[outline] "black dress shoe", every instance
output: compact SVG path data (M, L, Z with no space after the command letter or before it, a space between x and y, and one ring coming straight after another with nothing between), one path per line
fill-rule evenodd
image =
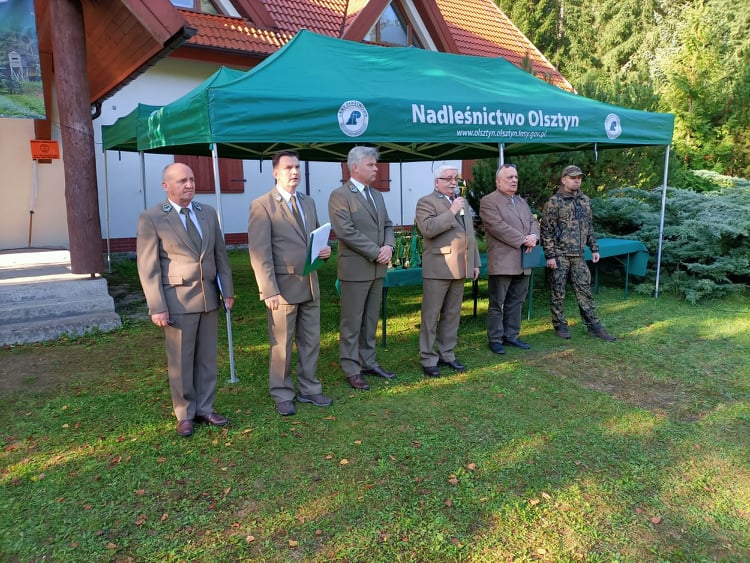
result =
M529 344L519 339L509 339L503 338L503 344L514 346L521 349L530 349L531 347Z
M352 388L359 390L369 390L369 386L366 382L361 374L356 374L358 375L347 377L347 378Z
M464 372L466 369L465 365L462 364L456 360L446 361L441 359L438 362L439 365L443 365L447 366L451 368L457 372Z
M502 344L503 343L491 341L489 343L489 347L492 352L496 354L501 354L499 355L505 354L505 350Z
M396 377L396 373L387 371L380 366L373 367L375 368L362 369L362 375L374 375L383 378L388 379L392 379Z
M601 328L601 329L593 331L589 331L589 335L593 337L601 339L607 341L612 342L616 341L616 338L608 333L605 329Z
M286 401L277 402L276 406L278 413L282 416L291 416L297 414L294 406L294 402L291 400Z
M181 436L186 437L191 436L194 432L194 424L193 420L182 420L184 421L179 421L176 430L177 434Z
M439 369L437 366L424 366L423 368L424 374L425 376L430 377L438 377L440 376Z
M204 422L211 425L218 426L225 426L228 422L227 418L217 413L214 412L207 415L196 416L195 421L198 422Z

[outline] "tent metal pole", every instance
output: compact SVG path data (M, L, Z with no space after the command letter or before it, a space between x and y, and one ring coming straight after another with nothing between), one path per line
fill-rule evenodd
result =
M670 145L667 145L665 155L661 205L659 231L656 276L654 297L658 299L659 290L660 274L662 255L663 237L665 214L668 171L668 166L670 151Z
M215 183L216 205L218 216L220 229L224 232L224 228L223 213L221 205L221 193L220 178L218 158L218 152L216 143L211 144L213 170Z
M404 212L403 189L403 163L399 161L399 183L400 205L400 223L402 227L404 224Z
M221 193L220 178L218 158L218 152L216 143L212 143L211 148L217 205L217 211L220 229L224 237L223 218L223 214L221 204ZM229 357L230 361L230 376L229 383L236 383L240 381L236 376L233 346L233 341L231 315L230 309L225 307ZM220 278L217 275L217 280L221 294L224 295L223 289Z
M143 209L146 210L147 208L146 182L145 163L145 153L142 151L139 152L140 167L141 179L141 183L143 194Z
M499 151L498 162L498 168L504 165L504 143L500 143L498 146Z
M109 194L108 165L107 152L106 148L103 152L103 166L104 178L105 200L105 216L106 234L107 256L107 272L112 273L111 262L111 245L110 224L109 201Z

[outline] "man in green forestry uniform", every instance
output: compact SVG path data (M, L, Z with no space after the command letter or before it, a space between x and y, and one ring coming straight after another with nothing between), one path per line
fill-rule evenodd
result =
M561 187L544 206L541 227L541 240L546 259L546 266L552 270L551 301L552 324L557 335L564 339L570 339L570 335L564 309L566 286L569 281L573 287L581 316L591 336L608 341L617 340L604 329L596 313L590 285L591 276L584 257L585 248L588 244L591 250L593 263L597 263L600 258L598 244L594 233L590 198L580 192L583 173L578 166L571 165L562 170Z

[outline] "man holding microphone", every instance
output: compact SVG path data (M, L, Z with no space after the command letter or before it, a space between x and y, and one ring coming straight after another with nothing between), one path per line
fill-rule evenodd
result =
M415 222L423 237L424 248L422 261L423 291L419 345L421 363L426 377L439 377L439 365L445 365L458 372L465 371L465 366L456 359L454 349L457 343L457 337L466 278L477 280L480 270L480 257L467 201L458 194L458 169L450 165L442 165L435 170L433 192L423 197L417 202Z

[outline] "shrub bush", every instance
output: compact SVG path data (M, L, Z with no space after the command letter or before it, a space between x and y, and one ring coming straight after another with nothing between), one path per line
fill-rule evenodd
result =
M680 188L668 188L663 233L660 291L672 291L693 303L704 299L718 297L744 289L750 277L748 270L750 251L750 181L703 171L695 174L700 191ZM644 242L650 253L650 271L647 281L636 286L635 290L644 293L654 293L659 236L661 199L661 187L650 190L621 188L608 191L593 201L594 216L598 237L634 238Z

